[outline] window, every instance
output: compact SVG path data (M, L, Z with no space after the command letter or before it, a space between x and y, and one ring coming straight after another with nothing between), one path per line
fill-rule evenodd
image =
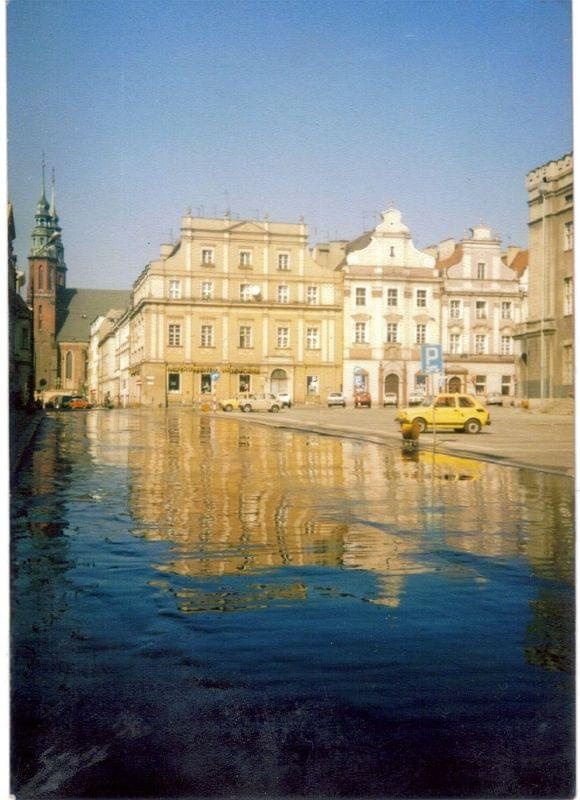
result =
M213 298L213 294L214 288L213 282L209 281L204 281L201 285L201 293L202 299L207 300Z
M395 255L395 248L394 246L390 246L390 257L394 257Z
M425 308L427 305L427 291L423 289L418 289L416 293L416 306L418 307Z
M487 305L486 301L476 301L476 319L487 319Z
M314 286L307 286L307 304L318 304L318 287Z
M73 374L73 355L71 351L67 351L65 359L65 378L68 380L72 380Z
M359 344L367 342L367 322L356 322L355 325L355 343Z
M289 290L288 286L284 285L278 285L277 297L279 303L289 303Z
M398 323L387 323L387 337L386 339L387 343L397 343L398 339Z
M501 320L508 320L512 319L512 303L508 301L502 301L501 306Z
M426 341L426 324L416 324L416 336L415 340L417 344L424 344Z
M239 255L240 257L240 266L244 267L248 267L252 265L252 252L248 250L241 250Z
M180 393L181 388L180 385L180 373L168 373L168 393Z
M563 350L562 379L563 384L573 384L573 350L572 345L564 345Z
M366 306L366 288L362 287L357 287L355 290L355 306Z
M319 381L318 376L307 376L307 396L319 395Z
M290 255L287 253L278 253L278 269L281 270L286 271L290 269Z
M212 386L211 373L201 373L201 395L208 394L212 394Z
M289 328L285 326L283 327L277 327L277 348L289 348Z
M450 318L457 319L461 317L461 301L456 299L452 299L449 303L449 314Z
M486 375L475 375L475 392L478 396L486 393Z
M205 248L201 250L202 254L202 264L214 264L214 252L213 248Z
M501 355L512 355L512 336L501 336L500 345L500 351Z
M214 347L214 328L213 324L201 324L201 347Z
M169 299L181 299L181 285L179 280L169 280Z
M181 346L181 324L169 324L169 331L168 344L171 348L171 346Z
M43 326L43 310L42 305L38 305L38 330L42 330Z
M251 284L240 284L240 300L244 302L250 302L252 297L251 292Z
M23 349L28 349L30 345L30 332L28 326L26 326L21 329L21 336L20 347Z
M44 289L44 271L42 266L39 266L38 273L38 289L40 290Z
M460 396L458 399L458 406L461 408L472 408L476 406L476 402L470 397L466 397Z
M306 330L306 349L310 350L319 349L319 332L318 328L314 327L308 327Z
M52 290L53 286L53 271L52 267L49 267L47 271L48 287L49 290Z
M479 262L477 265L477 279L481 280L485 279L485 268L486 266L484 262Z
M394 288L389 288L387 291L387 306L394 307L398 306L398 289Z
M502 396L509 396L511 393L511 375L502 375L501 380L501 392Z
M573 221L564 224L564 251L572 250L574 245L574 240Z
M450 354L460 354L462 351L461 334L449 334L449 350Z
M573 313L573 280L572 276L564 279L564 315L569 315Z
M239 327L239 348L252 348L252 330L251 326L243 325Z
M251 379L249 374L241 373L238 378L238 391L241 393L249 393L251 390Z
M487 335L477 334L475 337L475 354L485 354L487 351Z

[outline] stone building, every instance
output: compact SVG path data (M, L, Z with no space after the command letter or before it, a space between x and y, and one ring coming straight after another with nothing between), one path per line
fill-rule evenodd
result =
M25 407L33 397L34 388L33 335L32 313L20 295L20 290L24 282L24 273L17 268L17 258L14 252L13 243L16 236L12 204L8 203L8 305L9 319L8 323L9 343L9 397L11 409Z
M440 303L441 281L435 267L435 257L415 249L408 227L403 223L400 211L392 208L382 214L382 220L374 230L347 244L344 257L337 267L344 279L343 354L343 390L349 400L358 391L370 391L373 402L382 404L386 392L396 393L400 403L406 403L409 394L425 386L420 370L420 345L440 342Z
M443 346L445 370L445 390L484 395L495 392L513 400L517 387L515 363L519 353L519 345L514 345L515 328L522 320L526 294L525 273L527 254L518 248L511 248L504 254L501 250L501 239L488 227L481 224L473 227L461 241L447 240L439 245L436 266L441 277L441 342Z
M46 401L63 389L71 393L87 394L87 368L89 329L91 321L111 308L127 306L130 295L128 291L67 288L66 281L67 268L64 259L64 249L55 200L54 179L50 207L46 197L43 173L42 193L36 209L35 220L29 257L28 304L33 313L34 325L34 353L36 392Z
M130 370L126 402L147 406L191 404L210 394L222 399L243 392L288 392L295 402L318 402L341 384L342 310L341 275L314 260L309 250L306 224L263 221L200 218L187 215L181 219L181 235L178 243L162 245L159 259L150 263L134 283L132 301L128 314Z
M526 178L529 212L529 284L528 317L519 327L515 337L521 342L521 357L518 363L519 379L524 397L543 401L552 398L572 397L574 393L574 357L573 353L574 305L573 155L570 153L557 160L551 161L529 172Z

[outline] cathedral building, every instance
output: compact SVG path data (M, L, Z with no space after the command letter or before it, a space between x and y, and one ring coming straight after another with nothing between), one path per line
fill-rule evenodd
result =
M33 313L34 327L34 365L37 396L47 402L56 394L65 392L85 395L87 390L87 364L90 324L99 314L106 313L110 308L128 305L130 291L85 289L72 289L67 287L67 268L65 263L62 233L56 208L54 177L53 176L51 204L47 202L43 170L42 193L36 207L35 222L29 254L29 272L27 302Z

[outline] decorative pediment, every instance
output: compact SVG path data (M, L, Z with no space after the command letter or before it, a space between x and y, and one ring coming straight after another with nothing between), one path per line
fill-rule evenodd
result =
M433 269L435 265L435 258L416 249L413 244L409 230L401 221L401 212L394 208L390 209L382 214L382 221L370 235L370 241L362 237L360 242L363 246L347 252L346 261L349 266L368 266L377 269L384 267L428 268Z
M422 314L418 314L413 317L413 321L418 324L426 324L435 321L433 317L427 314L423 313Z
M372 319L371 315L367 314L360 313L358 314L354 314L352 315L352 319L357 322L366 322L371 320Z
M257 223L250 221L241 221L233 224L226 229L230 234L234 232L238 234L240 233L257 234L263 235L263 234L267 233L267 229L263 226Z
M384 314L383 317L387 323L395 323L397 324L400 323L403 319L403 315L394 313L387 313L389 314Z

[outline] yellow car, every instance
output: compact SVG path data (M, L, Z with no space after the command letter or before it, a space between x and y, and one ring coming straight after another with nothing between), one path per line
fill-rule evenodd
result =
M479 400L471 395L459 394L443 394L433 398L428 398L422 405L401 409L395 419L402 424L416 421L422 433L428 428L439 430L461 430L473 434L480 432L482 426L491 424L490 414Z
M223 411L229 412L235 410L239 410L240 406L240 400L237 396L233 398L228 398L223 400L219 400L218 404Z

